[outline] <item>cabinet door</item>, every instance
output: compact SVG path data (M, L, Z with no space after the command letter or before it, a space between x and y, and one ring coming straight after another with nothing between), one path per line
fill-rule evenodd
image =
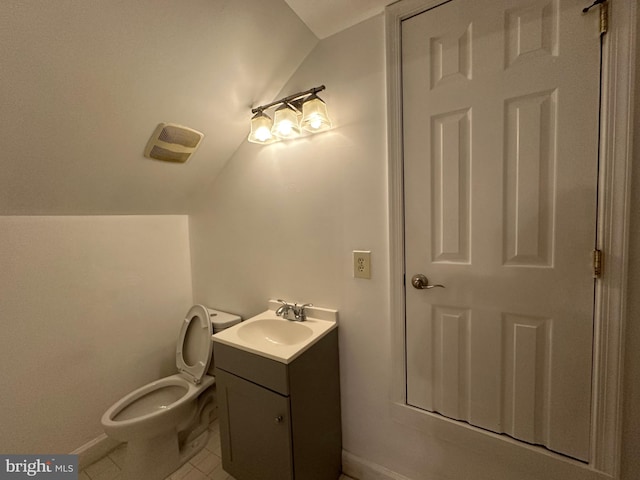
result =
M291 429L289 397L280 395L222 370L216 368L216 379L218 395L223 469L238 480L285 480L293 478Z

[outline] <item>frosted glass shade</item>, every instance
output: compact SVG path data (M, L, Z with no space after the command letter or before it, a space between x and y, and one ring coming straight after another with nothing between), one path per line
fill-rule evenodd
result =
M287 105L283 105L275 111L273 126L271 132L274 135L282 139L294 138L300 135L300 129L298 121L298 116L297 112Z
M259 112L253 116L251 120L251 131L248 137L249 142L261 144L267 144L276 141L271 132L273 122L272 122L271 118L262 112Z
M301 126L306 130L313 133L330 129L332 125L328 116L326 104L320 98L313 94L303 103L302 110L302 117Z

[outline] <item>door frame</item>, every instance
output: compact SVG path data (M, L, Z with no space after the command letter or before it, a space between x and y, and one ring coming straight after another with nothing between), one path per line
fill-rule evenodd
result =
M535 447L406 405L404 265L404 228L402 122L401 21L447 2L449 0L402 0L387 7L385 11L386 38L390 270L390 317L392 324L392 416L397 421L471 450L495 454L497 449L504 452L516 468L524 462L535 470L553 468L566 471L567 475L579 470L581 478L605 479L619 478L621 450L624 335L626 318L628 250L630 218L630 192L633 136L633 98L636 55L636 0L609 0L609 32L603 37L602 96L597 247L604 252L603 277L596 282L594 314L594 351L590 461L587 465L539 447ZM584 7L592 2L585 0Z

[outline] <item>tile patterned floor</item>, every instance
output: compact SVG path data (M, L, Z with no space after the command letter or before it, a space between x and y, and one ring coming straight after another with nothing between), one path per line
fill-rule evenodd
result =
M164 480L235 480L222 469L218 421L216 420L209 426L210 434L206 447L196 455L192 459L171 475ZM124 458L124 447L119 447L103 458L82 470L79 475L79 480L121 480L121 469ZM350 478L342 475L339 480L353 480Z

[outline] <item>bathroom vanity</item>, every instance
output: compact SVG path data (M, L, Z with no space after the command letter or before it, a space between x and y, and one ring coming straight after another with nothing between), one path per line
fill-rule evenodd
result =
M272 309L226 331L235 330L218 339L214 335L214 353L223 465L224 470L238 480L337 480L341 472L341 430L337 323L330 325L317 322L328 322L310 317L307 322L290 322L276 317ZM281 345L284 357L265 346L266 353L259 345L261 339L245 335L242 342L242 326L246 331L261 330L260 336L266 336L266 344ZM314 331L311 336L300 340L301 325ZM283 324L265 323L249 326L256 319L283 322ZM287 353L287 346L298 345ZM309 309L311 314L320 309ZM288 335L295 330L297 334Z

